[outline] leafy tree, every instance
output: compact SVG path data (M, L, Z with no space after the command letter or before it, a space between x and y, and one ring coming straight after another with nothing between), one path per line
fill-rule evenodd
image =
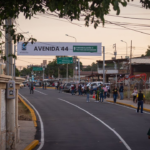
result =
M23 70L21 70L20 75L21 76L31 75L31 72L33 68L32 67L30 68L23 68Z
M85 71L91 71L91 67L92 69L91 65L88 65L87 67L82 70Z
M143 4L141 5L147 9L148 8L150 8L150 1L148 0L141 0L139 1Z
M142 53L141 57L148 56L150 56L150 46L148 46L148 48L146 52L145 51L145 55L143 54Z
M82 70L84 71L97 71L97 63L95 63L93 62L92 64L87 66L87 67Z
M16 67L15 70L15 76L18 77L19 77L20 73L18 69Z
M10 25L5 25L4 21L11 18L15 19L19 17L20 13L23 13L26 19L30 19L36 15L38 13L42 13L51 15L56 17L63 18L64 18L71 21L84 19L85 21L85 26L89 26L90 23L94 25L94 29L95 28L99 25L97 24L103 23L103 25L105 21L104 18L105 15L109 14L110 9L111 5L116 12L118 16L120 12L120 8L119 6L120 4L125 7L130 0L123 0L125 1L119 0L68 0L18 0L1 0L0 3L0 26L2 27L0 31L0 36L1 38L3 34L2 31L6 31L6 33L9 33L14 41L14 43L19 42L20 40L25 42L25 43L32 42L30 43L36 42L36 38L30 38L26 41L25 40L25 36L20 33L16 34L16 31L15 26L13 23ZM8 54L12 57L16 56L12 54ZM6 59L6 55L2 58ZM3 51L1 50L0 50L1 53ZM3 44L5 43L0 43Z
M150 46L148 46L148 48L146 52L145 56L150 56Z
M48 64L46 70L45 68L45 73L48 77L49 74L52 78L52 74L56 79L58 76L58 70L59 68L59 73L62 78L65 78L66 77L66 73L67 65L65 64L57 64L56 59L55 60ZM73 75L73 64L68 64L68 75L71 76Z
M93 62L91 66L92 71L97 71L97 63L95 63Z

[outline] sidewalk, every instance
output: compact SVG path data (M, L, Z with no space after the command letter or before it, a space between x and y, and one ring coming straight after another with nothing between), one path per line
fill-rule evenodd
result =
M137 108L137 103L133 103L133 101L132 100L128 100L124 99L125 100L119 100L117 99L116 103L123 105L129 106L130 107ZM145 104L144 102L143 106L143 110L148 111L150 111L150 105L149 104ZM106 101L111 102L113 102L113 98L106 98Z
M36 133L36 127L35 129L33 121L23 121L19 120L20 130L20 140L18 144L17 142L16 149L17 150L24 150L28 145L35 140L35 137L34 137Z

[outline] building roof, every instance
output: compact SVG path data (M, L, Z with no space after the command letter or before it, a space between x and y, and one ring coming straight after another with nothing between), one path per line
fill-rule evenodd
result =
M128 61L130 59L119 59L111 60L113 59L109 60L105 60L105 63L109 63L114 62L112 61L119 62ZM103 63L103 60L97 60L98 63Z
M147 58L135 58L131 59L131 64L136 64L134 65L139 64L150 64L150 57L149 59Z

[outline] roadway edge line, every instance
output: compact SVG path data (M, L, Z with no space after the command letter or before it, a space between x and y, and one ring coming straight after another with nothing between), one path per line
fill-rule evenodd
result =
M89 112L82 108L77 105L73 104L74 103L69 102L66 100L59 98L57 99L65 102L81 110L94 118L100 122L114 133L122 142L127 149L127 150L131 150L130 146L126 143L124 139L113 129L103 121Z
M118 104L123 105L137 109L138 108L132 105L119 102L115 102ZM146 111L150 112L150 109L143 108L144 111ZM105 100L108 102L114 103L114 102L110 100Z
M41 129L41 139L39 148L36 150L41 150L43 148L44 144L44 127L42 119L39 113L35 107L22 95L19 93L19 94L23 99L24 97L24 100L28 102L28 103L35 111L39 118Z

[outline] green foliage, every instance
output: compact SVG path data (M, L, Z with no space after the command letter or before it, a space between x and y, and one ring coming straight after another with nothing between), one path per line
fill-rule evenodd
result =
M16 67L15 70L15 76L18 77L20 76L20 73L18 69Z
M150 101L150 92L148 92L147 94L146 92L145 99L149 101Z
M150 46L148 46L148 48L146 52L145 56L150 56Z
M31 67L29 68L23 68L23 70L21 70L20 75L21 76L31 75L31 72L33 68Z
M4 21L9 19L11 18L15 19L19 17L20 13L23 13L26 19L30 19L36 15L38 13L47 13L51 12L51 14L60 18L64 18L71 21L76 20L84 19L85 21L85 26L89 26L90 22L96 29L101 22L104 26L105 21L104 16L108 14L109 14L111 6L115 12L116 10L116 14L119 15L120 13L120 5L121 5L126 8L127 2L131 1L129 0L78 0L28 0L1 0L0 3L0 26L3 27L3 31L6 31L6 33L10 34L15 43L16 43L20 41L24 41L26 45L29 42L33 43L37 40L33 38L29 38L26 42L25 40L25 36L20 33L17 34L16 31L14 24L9 25L5 25ZM1 30L0 33L0 37L2 36L2 32Z
M150 46L148 46L148 48L146 52L145 51L145 55L143 54L142 53L141 57L148 56L150 56Z
M97 71L97 63L95 63L93 62L92 64L87 66L87 67L82 70L84 71Z
M67 65L65 64L57 64L56 58L55 60L48 64L46 70L45 68L45 73L48 77L49 74L52 78L52 74L56 79L58 76L58 71L59 69L59 73L63 79L64 78L66 77L66 73ZM68 64L68 74L69 76L73 76L73 64Z
M83 71L91 71L92 69L91 70L91 65L89 65L85 68L83 68Z
M141 0L139 1L143 4L141 5L147 9L150 8L150 1L148 0Z

